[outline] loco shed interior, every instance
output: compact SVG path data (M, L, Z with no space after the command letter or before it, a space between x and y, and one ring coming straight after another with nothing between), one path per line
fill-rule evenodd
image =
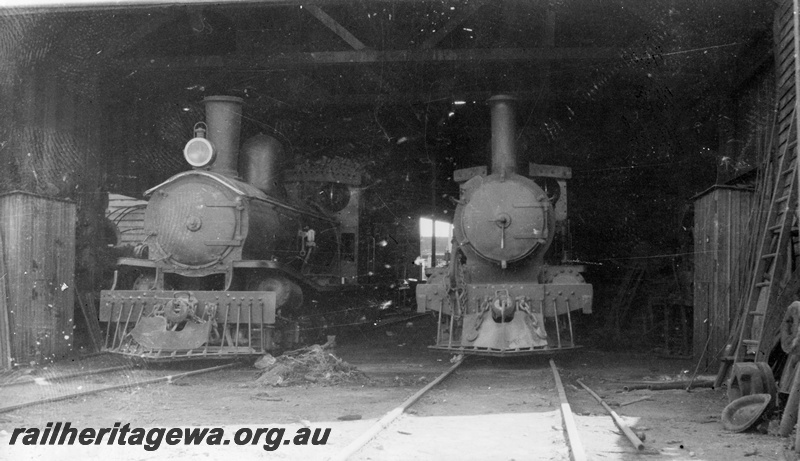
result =
M779 418L793 388L798 353L787 345L797 335L800 308L781 310L800 294L797 179L797 117L794 107L800 85L798 0L213 0L6 0L0 4L0 269L8 276L0 277L0 377L106 352L159 367L173 361L291 357L315 357L348 378L367 379L328 351L337 341L348 358L365 367L416 361L432 369L449 356L488 356L519 367L558 352L606 380L618 353L660 357L648 372L674 359L683 377L717 373L715 387L725 382L731 402L758 392L772 395L760 409ZM317 385L333 375L306 371L298 379ZM279 385L284 378L271 368L258 381Z
M244 99L241 140L265 133L281 144L284 153L263 175L309 175L313 167L358 176L362 208L371 220L348 225L361 231L358 239L346 236L341 245L355 264L350 274L372 281L419 279L419 217L452 222L459 194L454 171L489 164L491 131L487 99L501 93L517 98L516 137L520 162L571 167L568 231L554 245L563 259L589 263L600 291L592 329L635 329L612 304L638 258L649 258L654 291L681 291L689 261L661 257L691 252L689 198L711 185L746 173L756 164L755 151L767 132L764 119L772 43L773 5L769 2L692 2L688 1L536 2L432 1L178 2L11 2L3 11L2 61L6 76L3 82L4 171L2 188L76 200L78 207L78 283L86 293L106 288L114 256L97 248L97 235L115 233L105 222L107 192L142 199L146 190L189 168L180 153L204 114L203 97L231 95ZM337 182L293 183L320 208L335 209L346 185ZM539 180L542 186L555 191L554 180Z
M503 93L515 97L514 161L525 171L529 164L569 167L569 219L560 219L549 259L585 266L597 292L593 318L583 321L587 340L626 344L633 335L644 349L670 343L651 307L629 317L630 304L690 306L691 198L710 185L746 177L758 163L757 153L768 137L774 7L768 2L636 2L334 1L198 2L12 2L2 10L3 97L4 161L3 189L73 200L77 205L77 284L87 297L111 286L117 256L166 259L188 249L184 243L141 245L166 228L145 230L144 202L126 206L108 202L109 193L142 201L147 190L190 168L180 153L206 116L203 98L218 95L241 98L244 106L236 137L243 141L262 135L280 152L266 161L245 154L240 173L235 159L220 168L274 196L293 197L343 222L333 254L323 242L329 235L307 224L298 229L322 241L306 256L329 265L293 263L292 273L329 272L326 285L337 279L405 288L403 295L375 294L370 302L414 308L413 286L428 275L420 267L419 217L453 223L459 201L459 173L495 163L488 98ZM565 213L567 191L555 176L547 174L533 179ZM213 288L256 286L208 269L202 279ZM280 258L245 242L244 252L263 260ZM199 259L215 260L230 250L219 245ZM157 272L176 288L175 270ZM143 269L135 275L117 275L132 288ZM151 273L137 285L164 284ZM356 189L359 196L354 210L343 210ZM125 250L108 251L110 240ZM303 291L293 282L288 292Z

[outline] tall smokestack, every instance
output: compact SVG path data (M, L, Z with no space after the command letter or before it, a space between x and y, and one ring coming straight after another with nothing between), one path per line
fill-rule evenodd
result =
M498 173L504 175L515 173L517 169L516 123L514 107L515 98L508 95L496 95L489 99L491 114L491 174Z
M214 147L216 152L216 159L210 167L211 171L233 177L238 177L238 163L241 122L241 116L243 99L232 96L210 96L203 99L206 111L206 124L208 128L207 137Z

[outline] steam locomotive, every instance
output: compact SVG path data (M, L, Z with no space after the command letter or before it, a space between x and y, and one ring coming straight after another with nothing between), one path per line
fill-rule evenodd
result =
M205 97L205 123L195 124L194 137L185 144L184 157L194 169L177 174L144 193L149 199L144 216L145 240L138 257L120 258L112 289L101 291L99 320L106 323L106 349L112 352L152 360L183 358L226 358L259 354L299 343L301 326L297 319L317 305L315 298L344 293L357 287L360 175L349 168L338 168L332 163L308 167L282 177L282 147L276 139L260 134L246 141L239 150L243 99L230 96ZM311 193L317 200L306 200Z
M564 264L547 265L545 257L557 234L564 236L567 230L566 182L571 176L570 168L529 164L529 175L542 183L544 187L517 172L516 130L513 97L495 96L489 100L491 108L491 172L487 174L486 167L475 167L456 171L453 177L460 185L460 195L454 215L453 250L448 267L434 268L427 282L416 287L417 308L419 312L433 311L438 317L436 344L431 348L452 353L501 356L531 355L575 348L572 312L591 313L593 290L582 278L583 266ZM546 190L548 184L557 183Z

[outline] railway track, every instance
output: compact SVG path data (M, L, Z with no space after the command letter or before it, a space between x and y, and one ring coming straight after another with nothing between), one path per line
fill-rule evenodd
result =
M380 459L537 459L583 461L588 459L555 363L551 359L549 368L545 366L503 369L491 364L487 366L462 365L464 361L460 360L404 402L385 415L366 431L336 454L329 461Z
M530 363L489 361L472 357L467 364L460 360L386 414L361 434L351 431L335 445L340 449L319 453L331 460L402 459L547 459L553 461L595 459L585 453L581 437L586 434L588 440L597 442L599 431L592 433L576 425L555 364L539 361L535 366ZM136 368L131 365L97 368L90 371L55 374L11 383L0 383L0 413L118 389L135 389L146 385L174 381L190 376L237 366L232 364L184 371ZM608 445L620 445L619 436L613 433L610 418L600 437L607 437ZM308 447L298 447L296 454L286 450L287 459L296 459L292 455L309 455Z
M164 382L171 382L191 376L234 367L237 363L228 364L179 372L172 370L145 369L129 364L89 370L60 373L53 373L11 381L0 384L0 414L24 408L56 402L117 389L134 388Z

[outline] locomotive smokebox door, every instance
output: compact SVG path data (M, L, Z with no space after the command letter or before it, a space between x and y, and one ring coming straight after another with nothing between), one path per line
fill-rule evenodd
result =
M473 167L454 171L453 179L460 184L460 196L453 219L454 250L448 268L434 268L426 284L417 285L418 312L431 311L437 313L437 333L435 349L452 353L499 356L528 355L575 349L572 311L591 312L592 288L580 274L584 268L570 263L565 256L559 259L547 253L556 238L567 234L566 180L572 176L569 167L529 164L529 174L539 179L539 183L518 173L514 97L499 95L488 100L491 110L491 173L484 167Z
M217 180L200 174L196 174L186 180L175 181L154 193L146 210L145 223L152 242L151 251L155 250L159 258L170 258L176 263L194 267L215 263L227 255L232 248L240 245L242 239L240 233L243 204L236 193L225 187L221 187Z
M470 189L471 183L479 182L481 186L468 195L468 201L461 215L461 227L464 239L459 243L471 245L478 254L484 258L502 265L523 259L530 255L541 245L546 243L552 231L553 222L547 217L551 214L549 201L538 189L527 184L528 180L524 177L525 182L504 180L496 177L481 178L476 176L465 185L465 189Z

